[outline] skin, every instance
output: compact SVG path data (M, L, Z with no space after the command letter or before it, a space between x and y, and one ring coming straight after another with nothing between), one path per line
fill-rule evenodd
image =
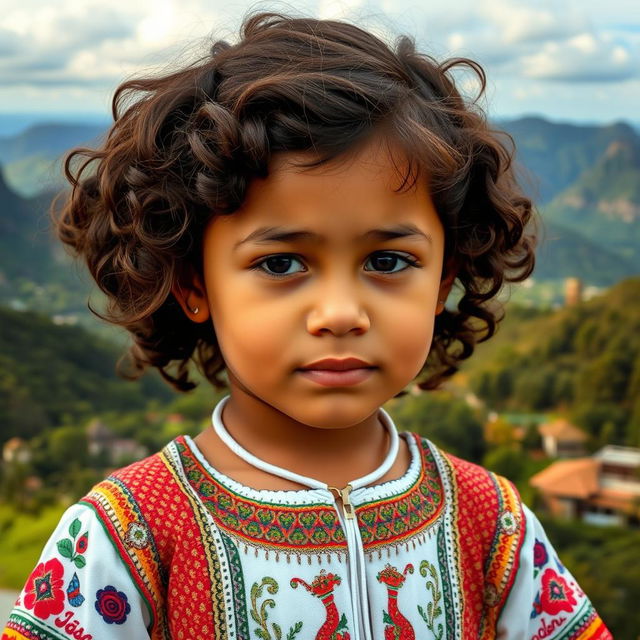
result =
M433 205L425 179L418 180L414 189L396 193L405 158L377 136L345 157L312 170L297 168L291 161L309 160L309 153L283 153L273 157L269 177L252 181L242 207L232 215L213 218L203 237L203 273L172 289L186 314L193 322L213 322L228 373L230 398L221 415L226 428L239 444L263 460L338 487L375 469L383 460L389 447L387 434L379 418L379 407L410 384L423 367L432 343L435 316L441 312L456 275L443 277L444 230ZM210 427L196 437L196 443L211 465L238 481L258 489L295 489L303 486L260 471L231 452ZM301 376L298 368L325 357L343 358L355 356L377 367L368 379L353 386L322 386ZM305 228L322 236L322 240L302 239L235 245L262 226ZM410 222L431 239L418 235L392 239L361 239L362 234L374 228L393 226ZM408 448L403 438L395 464L379 482L401 477L411 462ZM405 254L419 263L414 268L401 258Z

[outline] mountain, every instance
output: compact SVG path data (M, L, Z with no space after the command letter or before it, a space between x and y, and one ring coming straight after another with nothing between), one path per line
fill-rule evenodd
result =
M57 426L70 418L81 419L92 416L101 411L131 411L144 408L151 399L167 401L175 394L155 373L146 375L137 383L128 382L116 376L114 366L121 352L114 345L91 334L80 327L58 326L44 315L14 311L0 306L0 326L4 327L0 335L0 443L15 434L27 438L50 426Z
M33 125L15 135L0 137L0 164L4 165L5 178L14 190L25 196L35 195L45 188L57 188L65 184L62 172L62 156L70 148L76 146L96 146L106 133L107 127L95 124L51 123L43 123Z
M640 137L633 133L625 140L611 142L605 151L591 167L585 171L575 183L555 197L545 209L546 219L580 232L582 235L633 264L636 272L640 271L640 201Z
M0 167L0 304L33 309L50 314L77 314L91 325L98 324L87 315L86 302L93 286L85 272L75 267L73 260L58 240L53 237L47 212L54 192L44 192L32 198L22 198L6 185Z
M547 281L563 279L569 276L577 276L584 282L597 287L608 287L629 276L636 275L640 270L632 258L627 258L586 236L576 227L563 226L546 217L541 239L536 252L536 264L532 277L538 281Z
M36 154L44 154L52 157L60 155L72 146L81 145L94 145L105 133L105 127L96 125L57 123L45 123L34 125L16 135L0 138L0 163L6 164Z
M553 122L539 117L526 117L517 119L496 121L496 125L514 137L517 149L516 160L527 169L524 173L524 186L528 194L540 205L547 203L570 186L603 157L612 143L639 139L636 132L628 123L618 122L607 125L583 125Z

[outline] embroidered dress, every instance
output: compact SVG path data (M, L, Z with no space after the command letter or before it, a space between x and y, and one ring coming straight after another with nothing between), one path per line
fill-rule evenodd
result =
M1 639L78 640L159 639L356 640L435 640L519 639L603 640L613 638L569 571L560 562L535 515L521 501L509 480L440 450L427 439L405 431L412 463L400 479L354 487L340 505L327 485L288 491L255 490L240 484L210 466L189 436L179 436L157 454L115 472L65 512L19 596ZM396 430L389 415L381 410L388 428ZM213 413L219 417L224 398Z

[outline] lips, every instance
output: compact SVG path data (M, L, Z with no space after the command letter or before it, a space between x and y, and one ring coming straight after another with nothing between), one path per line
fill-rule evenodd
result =
M328 358L316 361L300 368L303 370L318 370L341 371L345 371L353 369L374 368L371 364L358 358L352 357L344 359Z

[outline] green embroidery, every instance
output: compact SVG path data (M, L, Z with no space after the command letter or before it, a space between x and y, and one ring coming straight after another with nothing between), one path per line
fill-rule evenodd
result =
M432 602L428 602L426 611L418 604L418 611L425 622L428 628L434 635L437 640L441 640L443 635L443 627L442 622L438 624L437 634L434 628L434 620L442 614L442 608L439 603L442 598L442 593L438 584L438 574L435 566L424 559L420 565L420 573L424 578L429 574L431 580L427 580L426 588L434 593Z
M276 603L274 599L270 598L264 599L258 610L258 599L262 597L265 586L268 593L274 596L278 591L279 587L277 581L270 577L263 577L262 581L259 585L257 582L252 585L250 593L252 607L250 612L253 620L260 626L254 630L260 640L282 640L282 631L280 626L276 623L272 623L273 637L267 625L268 615L268 608L274 608ZM289 631L285 640L294 640L296 636L301 630L303 625L302 621L298 621Z
M233 590L234 608L236 627L236 632L239 638L249 638L249 624L245 596L245 586L242 565L237 549L229 537L221 533L221 538L225 547L228 556Z
M301 631L303 625L302 621L299 621L288 632L286 640L294 640L296 635Z
M74 563L77 568L83 568L86 564L86 560L84 554L88 545L88 532L84 532L76 542L81 526L81 521L77 518L71 522L68 531L72 539L65 538L57 542L57 548L60 555Z

